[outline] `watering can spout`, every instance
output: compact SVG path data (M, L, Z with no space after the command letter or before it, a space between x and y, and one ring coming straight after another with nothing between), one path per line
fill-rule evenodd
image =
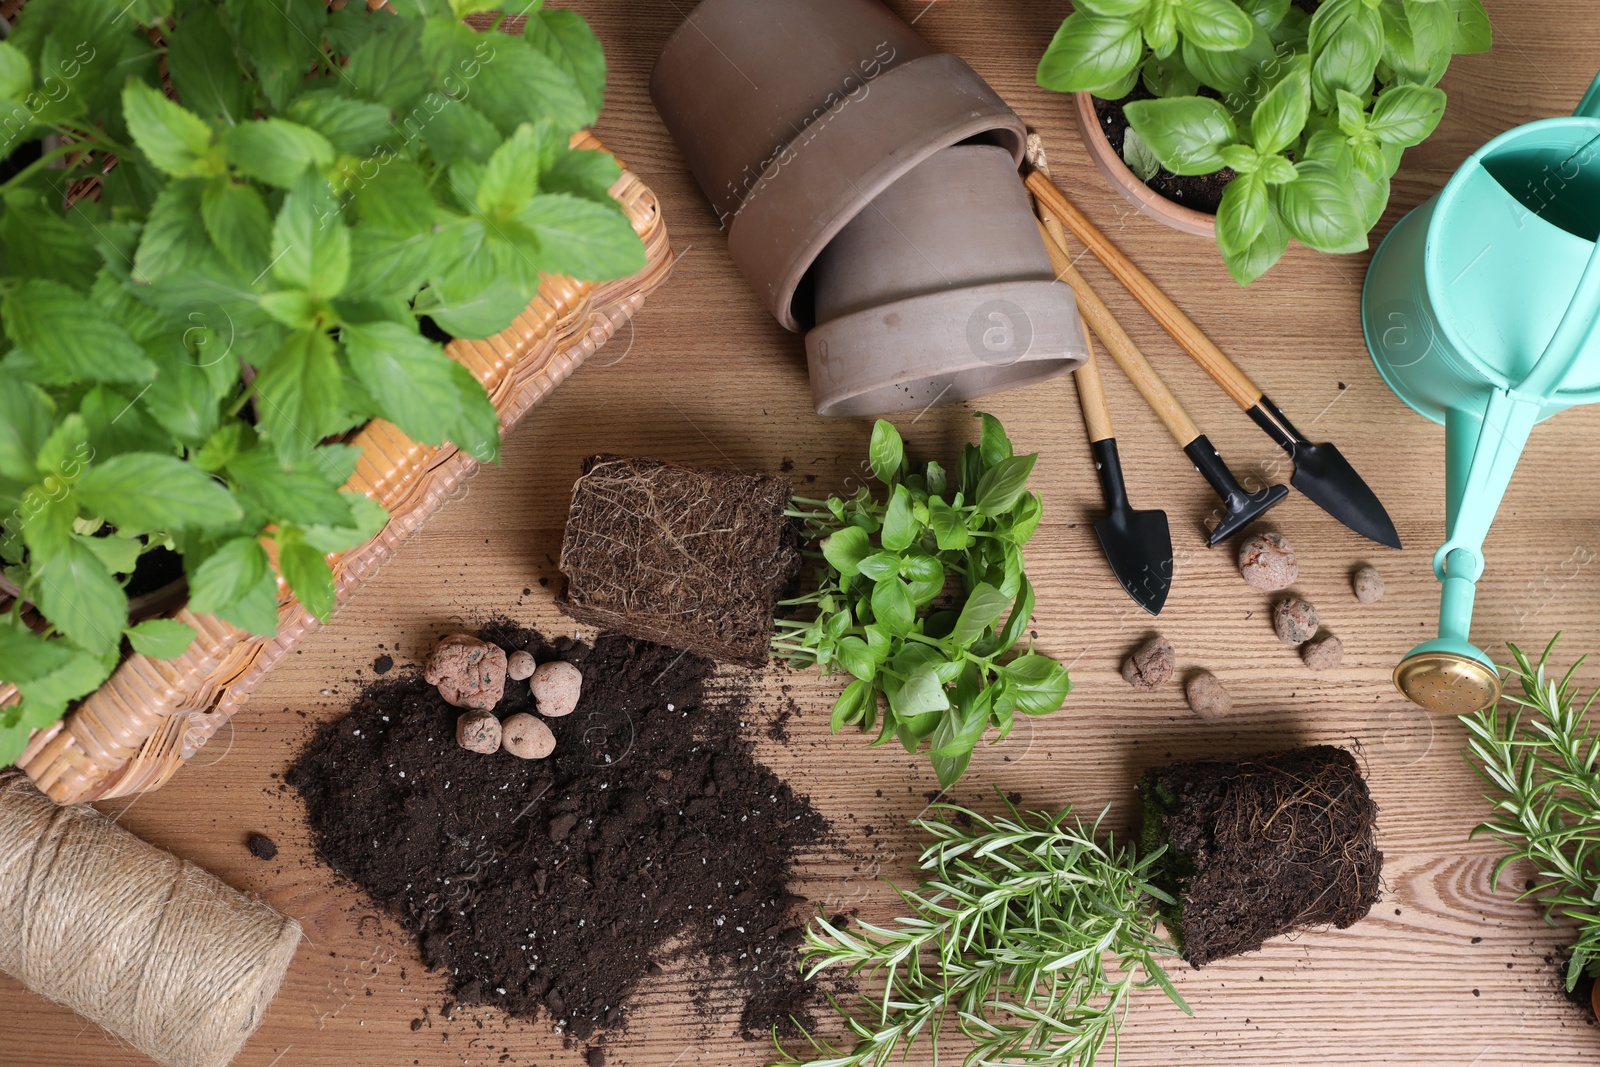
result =
M1600 119L1600 75L1595 80L1574 113L1576 117Z

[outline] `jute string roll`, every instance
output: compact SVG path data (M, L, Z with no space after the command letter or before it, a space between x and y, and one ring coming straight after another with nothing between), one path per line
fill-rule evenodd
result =
M61 1003L168 1067L225 1067L258 1024L286 972L301 935L300 924L189 863L140 840L89 807L58 807L16 771L0 771L0 967L37 993Z

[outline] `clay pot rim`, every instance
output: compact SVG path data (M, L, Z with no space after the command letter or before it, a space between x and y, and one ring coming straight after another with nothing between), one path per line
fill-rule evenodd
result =
M952 294L975 299L1006 299L1020 304L1051 299L1073 300L1069 289L1053 278L1021 278L917 295L843 315L811 330L806 337L809 377L812 384L815 410L822 417L855 417L906 409L876 408L870 412L840 409L855 399L893 388L932 378L987 371L995 374L993 383L949 401L974 399L995 392L1025 387L1075 370L1085 362L1087 348L1080 323L1077 351L1032 353L1005 365L986 362L969 353L966 358L941 367L925 364L918 369L926 372L908 381L905 374L891 370L852 381L848 387L825 388L826 376L818 367L828 357L823 350L829 341L898 312L900 320L929 324L950 311ZM920 343L917 350L928 351Z
M784 328L797 333L807 327L793 305L812 266L833 238L880 193L939 151L985 135L1020 163L1025 152L1026 128L1022 121L965 61L949 53L934 53L898 66L875 80L866 101L843 100L799 135L816 130L813 140L784 163L789 146L760 174L756 194L746 200L727 229L730 252ZM900 109L870 102L900 89L917 96L918 85L939 86L942 99L965 105L929 121L922 131L904 132L906 117ZM896 143L907 146L898 152L877 154L855 175L839 175L827 146L848 143L854 137L871 144ZM811 193L836 185L835 204L827 212L814 209ZM798 217L813 220L805 229L795 232L791 221ZM769 235L765 246L758 237L745 238L747 234ZM957 90L951 92L951 77L958 79ZM987 97L991 106L978 106ZM773 180L786 173L787 181Z
M1083 140L1097 168L1116 191L1143 214L1181 232L1214 239L1216 230L1215 216L1176 203L1152 189L1135 175L1111 145L1099 121L1092 94L1086 91L1072 94Z

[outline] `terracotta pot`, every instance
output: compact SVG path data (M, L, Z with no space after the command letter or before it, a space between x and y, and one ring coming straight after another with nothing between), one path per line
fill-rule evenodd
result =
M1009 152L990 145L967 145L941 150L879 195L840 232L817 261L814 272L817 325L805 338L816 411L825 416L875 415L961 401L1054 377L1082 365L1087 351L1072 289L1058 282L1036 226L1027 194Z
M1025 147L1025 125L969 66L955 56L939 54L876 0L704 0L668 42L651 77L651 98L729 233L730 253L757 293L786 328L801 331L816 321L808 272L832 239L883 190L935 153L959 142L975 140L1003 146L1019 164Z
M1182 232L1215 238L1215 216L1176 203L1153 190L1134 174L1111 144L1099 120L1092 94L1085 92L1074 93L1076 111L1085 144L1098 170L1123 197L1143 214Z

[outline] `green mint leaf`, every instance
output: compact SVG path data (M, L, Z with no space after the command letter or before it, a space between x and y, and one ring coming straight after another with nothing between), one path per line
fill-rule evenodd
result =
M1063 22L1040 61L1035 75L1039 86L1059 92L1085 91L1104 94L1136 72L1143 53L1142 21L1136 18L1093 15L1085 11L1076 11Z
M423 30L422 49L425 62L439 84L469 83L473 106L487 116L504 135L509 135L522 123L548 117L564 132L571 133L593 122L594 112L575 80L523 36L480 34L452 18L429 18Z
M262 91L275 110L281 111L306 84L306 73L322 61L321 46L328 17L326 5L310 3L261 3L250 0L230 0L226 6L237 28L237 38L251 61Z
M35 458L52 430L52 402L45 392L31 383L20 380L0 367L0 476L26 484L33 482L37 475Z
M547 193L534 196L516 216L517 223L529 230L538 241L540 269L592 281L602 281L629 276L642 270L647 262L643 244L622 208L613 201L602 203L562 193Z
M853 577L860 572L860 564L874 553L867 533L858 527L848 526L823 539L820 549L828 563L844 577Z
M155 166L173 177L208 176L217 172L218 163L212 153L212 132L202 119L144 83L130 79L122 91L123 116L136 145Z
M1167 169L1179 175L1211 174L1223 166L1221 149L1238 141L1238 131L1232 117L1219 101L1203 97L1177 97L1179 98L1134 101L1127 104L1124 109L1130 123Z
M1028 478L1037 460L1037 454L1006 459L988 471L979 483L974 501L980 513L989 516L996 516L1010 510L1025 491Z
M1263 155L1275 155L1297 143L1309 117L1310 99L1310 81L1309 70L1305 62L1295 61L1286 75L1260 101L1251 120L1251 131L1256 151Z
M73 538L92 552L112 575L126 575L132 573L143 548L140 542L127 537L113 535L107 536L87 536L74 534Z
M275 221L273 232L273 276L286 287L303 290L321 298L330 299L339 295L349 275L350 261L350 230L343 224L339 204L326 180L315 174L305 172L286 197Z
M308 127L279 118L246 121L223 132L222 141L225 157L230 164L245 175L280 188L293 188L308 169L326 167L333 162L334 148L323 135Z
M345 78L358 96L401 113L411 113L418 98L429 90L431 79L423 61L420 45L422 27L420 23L407 19L395 19L386 23L381 20L368 20L378 24L370 38L351 52L345 67ZM420 108L421 115L427 115L427 108Z
M106 233L106 222L92 223L85 216L85 206L73 207L64 218L32 189L15 189L4 196L4 211L0 218L0 232L5 244L8 273L16 276L48 278L80 290L93 287L96 272L101 268L101 256L89 239L95 227Z
M341 299L409 299L416 294L431 273L448 268L439 262L438 243L426 232L391 232L362 221L351 230L351 272L341 293ZM440 324L458 335L463 335L442 323Z
M0 42L0 98L17 101L23 100L33 86L32 66L25 53L9 43Z
M392 160L381 168L370 178L363 178L354 184L354 200L361 222L357 229L358 236L362 225L369 225L387 234L401 236L430 233L437 205L428 187L426 178L415 164L402 160Z
M1003 595L993 586L986 583L981 583L974 588L961 610L949 638L960 646L969 645L983 634L985 630L995 626L1001 613L1010 602L1010 598Z
M279 567L286 581L302 605L321 622L327 621L335 605L335 592L332 572L324 554L309 544L300 530L292 526L280 530L275 537L278 548Z
M601 44L582 16L573 10L542 8L528 18L524 31L527 41L546 57L573 82L587 106L581 125L592 125L599 115L602 108L606 84L607 64Z
M323 553L336 554L345 552L370 540L382 531L390 515L376 500L359 493L344 493L344 497L353 515L353 526L310 525L303 528L303 535L307 544Z
M301 467L286 469L270 449L258 447L233 458L227 465L227 473L237 495L252 511L267 521L280 521L305 526L349 527L355 522L351 507L352 495L342 493L321 471Z
M251 186L234 182L224 175L207 182L201 198L201 217L213 244L226 260L243 274L252 277L258 276L268 267L272 237L272 223L262 196Z
M336 357L332 340L320 330L291 333L258 376L255 383L262 430L275 444L280 456L288 460L309 456L322 439L346 428L344 377Z
M483 386L466 366L452 359L451 376L462 411L449 432L449 439L460 449L482 463L498 463L500 444L500 422L499 415Z
M419 125L421 136L437 159L446 164L465 162L485 163L502 141L502 136L491 120L471 104L462 101L447 99L425 124Z
M898 577L875 584L870 600L875 619L892 635L902 637L911 632L915 622L915 610L907 585Z
M33 600L45 616L62 634L87 651L102 654L115 650L127 620L127 598L123 590L96 555L75 540L67 540L34 571Z
M265 550L253 537L238 537L225 543L193 570L190 576L190 610L198 614L213 614L261 636L274 636L277 626L277 584Z
M334 89L305 92L290 105L287 114L291 120L318 133L330 144L336 153L365 156L395 131L390 109L380 104L351 98ZM394 164L391 159L384 167Z
M70 385L80 382L145 382L155 375L155 369L137 344L103 310L80 293L57 282L36 278L20 282L4 297L3 312L5 333L15 345L28 351L37 378L45 384Z
M52 648L66 647L68 658L59 665L17 684L28 705L22 717L24 724L33 729L44 729L61 717L68 703L96 690L109 676L119 660L117 648L101 654L71 648L64 642L48 642Z
M622 168L615 158L604 150L564 150L541 176L539 184L542 191L556 193L567 193L587 199L604 202L610 198L610 190L621 177Z
M167 45L166 64L178 96L189 109L205 119L229 124L249 118L252 110L252 83L246 78L237 58L233 40L223 20L222 8L215 5L190 5L181 19L164 30Z
M539 186L539 179L551 140L557 136L552 125L547 122L536 128L533 124L525 123L519 126L513 135L497 148L486 163L475 197L477 205L484 213L498 219L509 219L525 208Z
M417 312L426 314L453 336L474 339L490 337L506 329L527 306L534 294L503 277L490 256L479 254L467 258L431 276L428 288L419 294L415 306Z
M39 450L36 460L39 475L46 479L54 478L69 483L76 480L89 458L87 425L80 413L70 413L55 425Z
M136 281L155 282L188 276L212 251L212 244L204 223L202 207L205 182L190 179L169 182L160 193L143 228L135 260L134 276ZM121 163L113 172L121 169Z
M421 336L414 327L405 327L387 322L345 327L342 332L350 367L375 404L377 413L395 424L415 440L430 444L443 443L461 413L461 406L453 388L451 367L455 365L438 344Z
M173 619L150 619L126 630L126 634L134 651L154 659L169 660L182 655L189 647L197 633L191 626Z
M201 470L170 455L132 453L112 457L91 466L74 487L84 507L116 524L121 532L222 528L240 519L244 513L227 489Z
M896 484L893 489L886 509L880 537L884 548L892 552L902 552L913 544L920 536L921 527L912 513L912 497L904 484Z
M1214 51L1243 49L1251 42L1257 25L1231 0L1182 0L1174 9L1179 29L1185 38L1201 48Z
M904 445L899 433L892 423L879 418L875 423L869 446L869 462L875 477L885 485L892 485L899 480L905 465Z
M0 679L19 684L43 677L65 666L72 659L72 651L63 643L49 640L34 633L19 619L11 615L0 616Z

